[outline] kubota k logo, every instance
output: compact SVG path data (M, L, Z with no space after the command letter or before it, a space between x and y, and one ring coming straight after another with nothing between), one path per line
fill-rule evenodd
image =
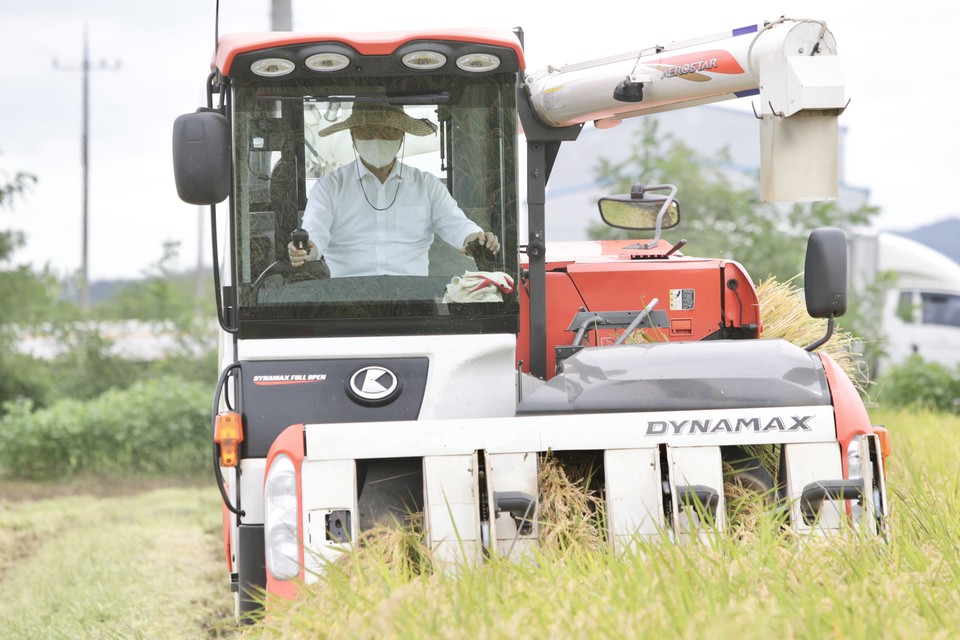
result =
M712 79L703 72L734 75L744 73L744 70L734 56L727 51L719 50L707 50L663 58L646 65L660 70L663 79L675 77L694 82L704 82Z
M352 374L348 382L348 390L353 399L361 404L374 405L388 404L399 393L400 387L398 379L395 373L386 367L373 365L361 368Z

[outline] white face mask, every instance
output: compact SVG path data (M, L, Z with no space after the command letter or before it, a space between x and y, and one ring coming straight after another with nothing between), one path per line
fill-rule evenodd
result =
M382 140L378 139L364 140L355 139L354 142L357 152L364 162L371 166L379 169L388 166L396 157L402 143L402 138L398 140Z

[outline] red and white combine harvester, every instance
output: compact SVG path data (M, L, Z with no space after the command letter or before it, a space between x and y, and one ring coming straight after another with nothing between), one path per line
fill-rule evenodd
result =
M224 500L224 538L240 615L257 605L246 595L261 586L274 594L293 594L299 581L314 581L326 563L372 526L421 511L428 543L442 560L481 561L492 554L508 555L537 544L539 499L537 473L545 455L591 460L604 504L605 537L614 548L628 548L636 539L685 537L706 519L723 526L725 466L768 493L797 533L824 534L852 526L883 534L887 506L883 458L890 452L886 430L873 426L852 382L831 358L813 350L827 338L846 306L846 239L839 229L812 229L806 251L805 294L809 314L829 319L826 337L805 349L777 339L763 340L756 288L744 267L730 260L692 257L662 239L661 230L678 224L682 194L663 183L600 199L600 215L612 226L650 231L648 240L550 244L545 236L545 190L560 147L574 144L585 122L610 131L625 118L757 95L764 197L773 201L834 198L838 188L837 117L846 105L833 34L819 21L783 19L719 35L527 73L520 31L414 31L376 34L259 33L220 37L207 87L208 105L175 121L173 147L177 188L184 202L211 206L222 373L214 402L215 467ZM359 180L361 166L347 130L373 103L402 108L428 135L405 135L397 165L400 179L384 182L382 202L334 202L356 212L353 218L329 214L321 231L304 232L308 196L323 192L330 177ZM414 176L433 175L469 222L499 238L497 253L440 241L417 248L433 214L425 206L390 206ZM319 260L292 265L287 244L317 241ZM391 268L389 251L424 252L418 271ZM780 456L772 473L744 452L766 445ZM364 246L337 237L359 220L369 223Z

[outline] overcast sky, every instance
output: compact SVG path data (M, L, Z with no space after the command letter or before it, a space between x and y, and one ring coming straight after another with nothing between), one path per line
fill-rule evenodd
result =
M171 173L171 129L175 117L200 107L214 39L215 0L167 0L160 2L120 0L0 0L0 183L19 170L36 175L38 182L12 211L0 210L0 228L24 230L29 244L15 256L15 262L49 266L60 276L76 271L81 265L82 173L82 48L84 23L88 24L91 59L98 70L90 74L90 137L89 206L91 279L139 277L160 258L164 240L181 241L180 267L192 266L197 260L198 210L178 200ZM310 31L352 31L431 27L524 27L528 70L591 59L715 33L784 16L825 20L836 37L851 105L839 121L846 130L844 166L845 182L870 190L870 202L883 208L878 228L909 229L960 214L956 187L960 141L954 48L960 22L960 4L941 0L887 1L830 0L647 3L634 0L570 3L518 2L514 0L422 3L371 1L339 3L293 0L294 29ZM222 0L220 32L269 30L270 0ZM720 104L749 110L749 98ZM209 262L208 238L200 248ZM575 13L560 9L566 3L578 8Z

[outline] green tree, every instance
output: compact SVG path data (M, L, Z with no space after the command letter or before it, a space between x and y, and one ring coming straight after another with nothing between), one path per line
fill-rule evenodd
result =
M844 210L831 201L787 206L760 202L759 176L729 170L730 160L729 152L724 150L711 157L705 157L671 135L659 133L656 119L645 119L627 158L619 163L602 158L595 168L595 175L601 183L610 185L613 192L628 193L633 183L657 184L668 183L678 186L677 197L681 206L681 224L676 229L664 232L665 239L675 242L682 238L689 242L683 251L689 254L731 259L741 263L759 280L772 276L781 281L788 280L802 271L806 238L811 230L820 226L835 226L848 230L867 223L880 211L875 207L866 205L854 210ZM591 238L600 239L649 237L649 233L616 230L597 222L588 231Z
M16 173L12 178L8 178L6 172L0 170L0 208L11 208L14 197L22 195L30 185L36 181L34 176L21 172ZM24 239L22 232L11 230L2 230L0 234L0 261L7 261L15 250L23 245Z
M36 272L28 265L14 263L14 254L25 242L24 234L18 230L7 229L0 232L0 402L17 398L27 397L36 399L45 397L48 388L47 373L42 363L18 351L15 344L19 332L25 328L39 325L50 318L50 312L55 307L58 288L57 280L48 272ZM33 176L20 172L11 177L0 169L0 209L11 209L16 199L22 197L36 180Z

